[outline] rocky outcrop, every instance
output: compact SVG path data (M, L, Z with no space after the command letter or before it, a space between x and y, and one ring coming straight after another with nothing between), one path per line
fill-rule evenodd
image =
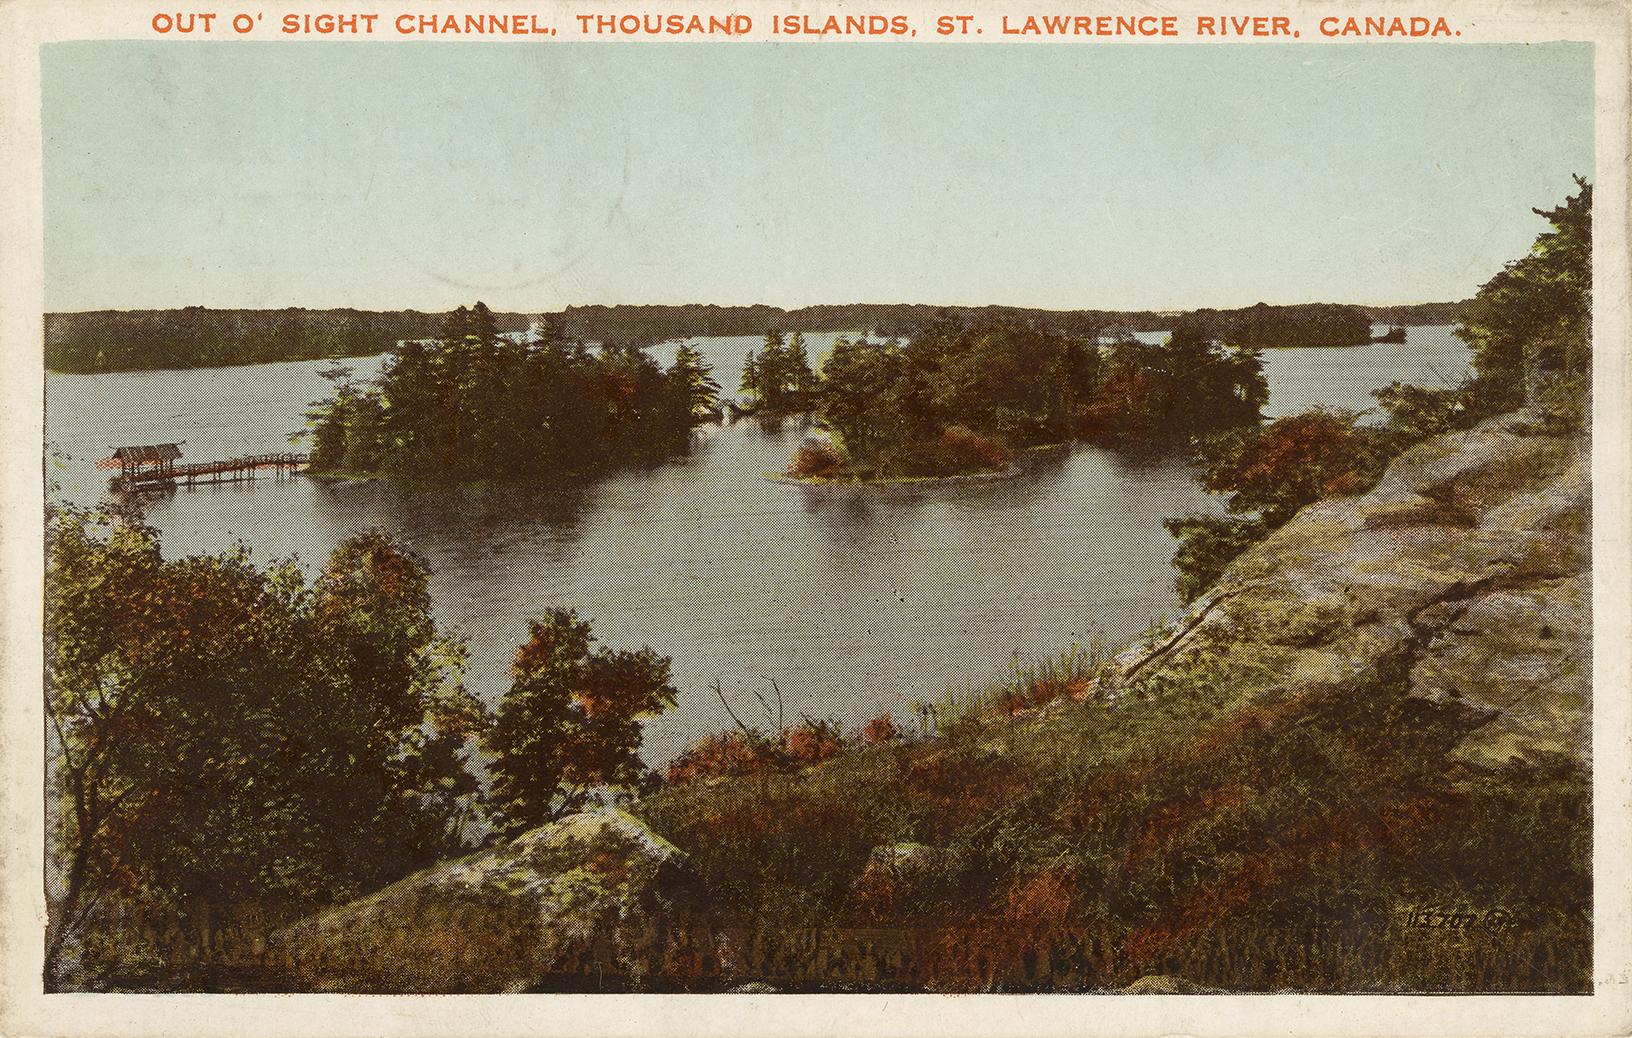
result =
M1540 412L1520 412L1418 445L1395 459L1375 489L1365 495L1317 502L1241 557L1183 621L1118 657L1107 684L1115 695L1141 695L1205 680L1249 699L1362 686L1385 668L1405 675L1409 695L1464 710L1468 729L1451 754L1466 764L1495 767L1512 760L1564 755L1585 761L1590 753L1590 472L1584 443L1552 426Z
M627 974L651 958L652 922L665 908L669 893L686 885L680 852L635 819L618 811L570 816L468 857L446 862L407 877L370 896L301 921L272 935L269 950L301 988L355 992L490 992L530 990L545 978L609 964Z
M1223 993L1218 989L1194 983L1183 978L1157 974L1152 974L1141 977L1123 989L1121 993L1143 995L1190 995Z

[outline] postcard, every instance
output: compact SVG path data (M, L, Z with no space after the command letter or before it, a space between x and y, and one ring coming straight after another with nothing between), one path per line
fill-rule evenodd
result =
M1629 907L1627 9L1623 4L1000 4L428 2L8 3L4 4L0 320L5 350L4 1034L26 1035L391 1034L1632 1034Z

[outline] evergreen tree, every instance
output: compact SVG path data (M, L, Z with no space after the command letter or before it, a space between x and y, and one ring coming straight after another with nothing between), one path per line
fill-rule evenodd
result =
M1591 368L1591 230L1592 184L1577 176L1578 192L1553 209L1532 211L1547 220L1552 229L1539 235L1528 254L1508 264L1481 288L1464 314L1458 333L1473 348L1476 377L1470 387L1476 411L1487 414L1519 406L1546 381L1572 385L1577 395L1585 396Z
M547 327L526 343L501 334L484 303L450 313L437 341L404 341L393 350L373 384L359 385L337 372L335 393L308 411L314 430L313 470L379 471L407 479L530 479L599 471L609 465L650 462L687 449L694 408L719 391L693 349L679 368L666 372L638 348L611 342L595 353L575 340L558 339Z
M750 408L757 407L762 399L762 385L761 364L754 350L749 350L745 358L739 389L747 398Z
M759 358L758 375L760 390L760 400L766 410L777 411L785 409L793 375L791 359L782 332L776 328L767 332Z
M802 333L795 331L789 340L786 348L791 376L791 390L798 398L801 406L807 406L818 389L818 381L810 363L807 347Z
M711 374L711 366L704 362L699 351L690 343L680 345L677 351L675 361L669 372L670 379L684 390L689 407L689 412L694 420L718 415L720 387Z

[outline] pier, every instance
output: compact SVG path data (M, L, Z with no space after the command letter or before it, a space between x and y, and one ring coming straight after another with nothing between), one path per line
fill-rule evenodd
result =
M113 450L111 456L98 463L99 467L119 469L119 474L110 480L110 489L125 492L142 489L254 480L258 475L271 474L275 479L301 471L309 462L310 456L304 453L286 452L251 455L210 462L180 463L182 442L122 447Z

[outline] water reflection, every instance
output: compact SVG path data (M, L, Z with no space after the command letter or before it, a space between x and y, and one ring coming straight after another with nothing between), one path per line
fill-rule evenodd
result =
M296 554L310 568L348 535L376 526L407 537L432 565L432 600L439 620L470 638L472 689L494 702L506 686L509 660L531 617L559 604L594 620L597 637L614 646L652 645L673 658L679 705L648 726L648 757L660 763L701 732L732 723L708 687L716 679L735 703L757 708L750 690L782 687L788 717L833 715L852 727L887 709L907 718L912 699L937 699L948 686L981 685L1004 676L1015 653L1034 659L1099 634L1114 642L1137 635L1157 615L1178 609L1169 562L1174 545L1160 521L1169 516L1218 510L1180 459L1083 447L1036 457L1028 472L1013 479L874 488L787 486L762 478L782 468L809 428L798 420L750 420L699 429L687 458L595 482L516 486L398 486L383 482L327 484L304 478L196 488L157 499L148 510L169 555L218 551L243 538L259 561ZM188 372L48 377L48 439L73 459L56 472L67 498L93 502L105 492L107 476L91 466L111 445L185 439L187 456L202 459L261 451L282 443L308 402L326 392L317 362ZM1319 403L1365 407L1372 388L1457 366L1454 341L1414 328L1405 347L1266 353L1272 413ZM754 337L699 341L722 386L735 386ZM813 358L826 351L833 336L810 336Z

